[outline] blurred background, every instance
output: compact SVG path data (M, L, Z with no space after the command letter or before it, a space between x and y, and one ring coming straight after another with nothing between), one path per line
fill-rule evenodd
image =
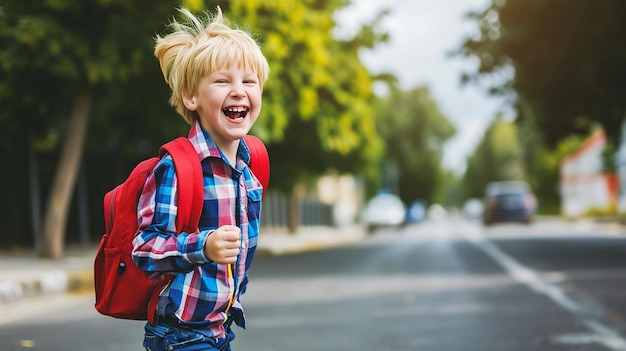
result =
M95 245L103 233L102 199L105 193L124 180L136 162L155 155L162 142L187 133L188 127L168 104L169 92L153 54L154 40L182 4L195 12L213 11L219 4L228 19L255 34L270 64L271 72L260 117L252 132L266 142L271 160L271 184L264 204L262 224L267 230L297 233L302 226L398 225L455 210L491 223L500 219L524 221L538 215L572 218L603 216L620 219L625 209L623 125L626 109L626 43L623 39L626 1L509 0L383 1L375 0L233 1L0 0L0 147L3 157L0 215L0 250L35 247L43 257L61 258L66 245ZM401 201L398 212L371 224L363 214L375 196L392 194ZM488 185L504 181L522 181L524 191L490 197ZM401 221L388 221L402 211Z

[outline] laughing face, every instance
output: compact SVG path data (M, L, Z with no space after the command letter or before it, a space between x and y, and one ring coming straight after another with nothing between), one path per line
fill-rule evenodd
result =
M253 71L232 66L231 68L218 70L208 76L201 79L196 94L184 99L185 106L190 110L198 113L200 124L211 136L221 151L236 150L239 140L249 132L260 113L262 101L261 97L262 93L258 77Z

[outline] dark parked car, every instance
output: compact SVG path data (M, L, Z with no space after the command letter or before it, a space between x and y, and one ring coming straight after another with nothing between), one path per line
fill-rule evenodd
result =
M499 222L512 222L531 223L534 218L536 207L536 198L527 183L522 181L500 181L489 183L487 187L484 200L483 223L487 225Z

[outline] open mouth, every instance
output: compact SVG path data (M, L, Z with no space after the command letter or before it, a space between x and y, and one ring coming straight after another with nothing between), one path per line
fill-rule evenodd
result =
M223 112L228 118L236 120L239 119L243 119L247 115L249 108L247 107L230 107L222 110Z

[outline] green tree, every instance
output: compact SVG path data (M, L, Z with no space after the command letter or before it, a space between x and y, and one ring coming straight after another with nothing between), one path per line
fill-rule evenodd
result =
M626 93L626 43L621 35L626 31L626 22L621 19L626 10L626 2L615 0L598 1L590 0L571 1L565 0L495 0L486 10L469 15L479 26L479 35L467 39L459 50L459 54L479 59L479 65L476 71L464 76L465 81L490 80L493 84L490 92L510 95L513 103L518 109L520 122L525 123L528 118L534 119L530 123L534 125L549 149L553 149L561 140L572 134L585 135L595 121L601 123L611 141L615 141L619 136L620 127L626 113L626 101L623 97Z
M436 202L443 201L446 194L441 188L450 183L450 175L443 170L441 163L444 143L456 133L455 127L440 112L436 103L430 95L428 88L424 87L417 88L407 91L403 91L392 85L388 96L380 101L376 108L376 121L377 129L384 141L385 147L381 175L390 167L397 167L397 186L393 184L394 180L382 185L394 189L405 203L410 203L417 199L424 199L430 202Z
M186 127L167 104L168 91L153 56L154 36L161 31L181 2L172 0L154 3L145 0L132 2L117 0L76 2L68 0L36 0L30 1L0 0L0 98L3 108L0 112L4 150L17 150L15 160L23 160L21 150L48 151L52 157L60 156L49 192L42 255L57 258L62 257L68 210L82 157L87 127L90 133L87 142L88 160L100 156L113 159L113 167L99 166L98 170L111 173L120 181L132 164L131 159L153 154L156 146L170 135L185 133ZM370 107L372 78L358 59L358 50L372 46L387 37L375 29L377 21L363 27L359 35L347 40L335 40L332 36L334 11L347 5L348 1L260 2L236 0L208 2L189 0L182 2L196 12L221 6L227 18L251 28L258 36L272 68L270 81L265 90L263 116L253 132L267 141L272 158L272 189L292 190L296 183L332 168L344 171L360 169L374 162L380 153L381 143L376 133ZM25 193L19 188L11 189L11 199ZM18 168L11 179L21 181L23 172ZM32 142L23 135L33 135Z
M42 256L58 259L62 257L68 209L81 160L88 122L97 89L100 85L125 80L142 72L148 59L152 59L151 51L154 29L178 3L163 1L156 3L145 1L130 2L118 0L82 2L67 0L46 1L42 0L27 1L3 0L0 4L0 43L4 49L0 53L0 74L4 78L0 84L0 96L3 106L11 106L0 114L0 121L14 126L18 132L35 120L37 128L30 128L32 134L40 137L56 130L62 144L60 157L48 199L43 228L43 243L40 248ZM13 86L21 86L16 91ZM27 112L27 117L19 118Z
M381 141L376 131L371 105L375 98L372 91L373 78L361 62L358 55L359 50L372 47L379 42L386 40L386 34L376 30L383 13L371 23L363 25L359 33L353 38L339 40L332 35L336 25L333 19L334 12L349 4L345 0L261 1L231 0L226 9L228 17L236 23L242 23L260 33L262 48L270 63L271 73L264 95L263 110L253 132L268 142L268 148L272 162L271 188L292 196L290 211L290 231L295 232L299 217L297 197L306 183L332 169L341 173L358 172L376 163L382 149Z
M332 14L350 3L343 0L310 0L293 2L283 1L260 2L241 0L234 0L229 2L228 17L238 23L244 23L260 34L262 47L270 63L271 73L264 95L264 104L262 114L253 131L265 140L270 140L270 155L277 161L272 163L272 183L279 189L290 192L295 184L304 179L316 177L333 168L341 172L355 171L376 160L381 150L381 143L376 133L371 106L374 96L372 92L373 79L358 57L358 51L363 48L371 48L377 43L386 39L386 34L376 30L380 17L362 28L354 38L347 40L334 39L333 32L336 26Z
M486 184L492 181L515 180L526 180L526 176L522 148L518 136L518 127L512 122L506 121L498 116L486 131L482 140L478 145L473 153L469 158L463 180L465 199L475 197L483 197Z

